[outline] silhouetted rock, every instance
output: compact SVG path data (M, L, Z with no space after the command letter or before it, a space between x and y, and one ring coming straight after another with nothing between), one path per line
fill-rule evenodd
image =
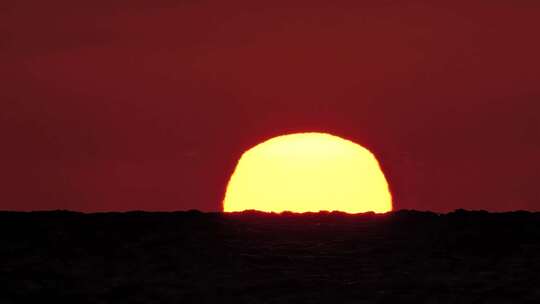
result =
M0 303L36 303L57 301L79 303L357 303L537 303L540 299L540 214L524 212L498 213L458 210L448 214L403 210L385 214L370 213L354 215L337 212L324 212L297 214L288 212L277 214L250 211L226 214L201 212L194 210L183 212L140 212L86 214L60 210L49 212L0 212L0 235L2 242L0 249Z

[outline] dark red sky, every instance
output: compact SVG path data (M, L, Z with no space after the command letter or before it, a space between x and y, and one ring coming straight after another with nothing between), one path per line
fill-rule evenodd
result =
M0 135L1 141L0 210L69 209L85 211L124 210L173 210L184 209L219 210L225 184L243 150L271 136L298 131L326 131L355 141L371 149L381 161L394 193L396 208L447 211L459 208L499 211L521 209L540 210L540 117L540 2L535 0L511 1L379 1L220 1L85 1L3 0L0 4Z

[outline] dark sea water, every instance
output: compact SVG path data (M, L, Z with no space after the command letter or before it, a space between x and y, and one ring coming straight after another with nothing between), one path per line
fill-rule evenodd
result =
M459 210L445 215L426 212L402 211L381 215L372 214L352 215L339 213L269 214L250 212L230 214L190 212L156 213L141 212L86 214L63 211L22 213L0 212L0 303L51 303L60 302L83 303L540 303L540 214L523 212L504 213L470 212Z

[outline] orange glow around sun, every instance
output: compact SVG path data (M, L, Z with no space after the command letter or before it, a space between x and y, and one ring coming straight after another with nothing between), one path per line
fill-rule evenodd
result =
M228 184L223 204L224 212L251 210L270 212L292 211L297 212L340 211L350 213L372 212L381 213L392 211L392 199L388 184L376 158L371 152L357 144L339 137L323 133L297 133L273 138L253 147L242 155Z

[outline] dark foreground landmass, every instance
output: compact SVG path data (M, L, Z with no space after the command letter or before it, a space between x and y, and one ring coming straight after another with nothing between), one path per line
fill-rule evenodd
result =
M384 215L350 215L337 213L293 214L264 214L253 212L227 214L191 212L157 213L130 212L124 213L83 214L63 211L23 213L0 212L0 303L267 303L540 303L540 214L523 212L493 214L460 210L446 215L409 211L401 211Z

